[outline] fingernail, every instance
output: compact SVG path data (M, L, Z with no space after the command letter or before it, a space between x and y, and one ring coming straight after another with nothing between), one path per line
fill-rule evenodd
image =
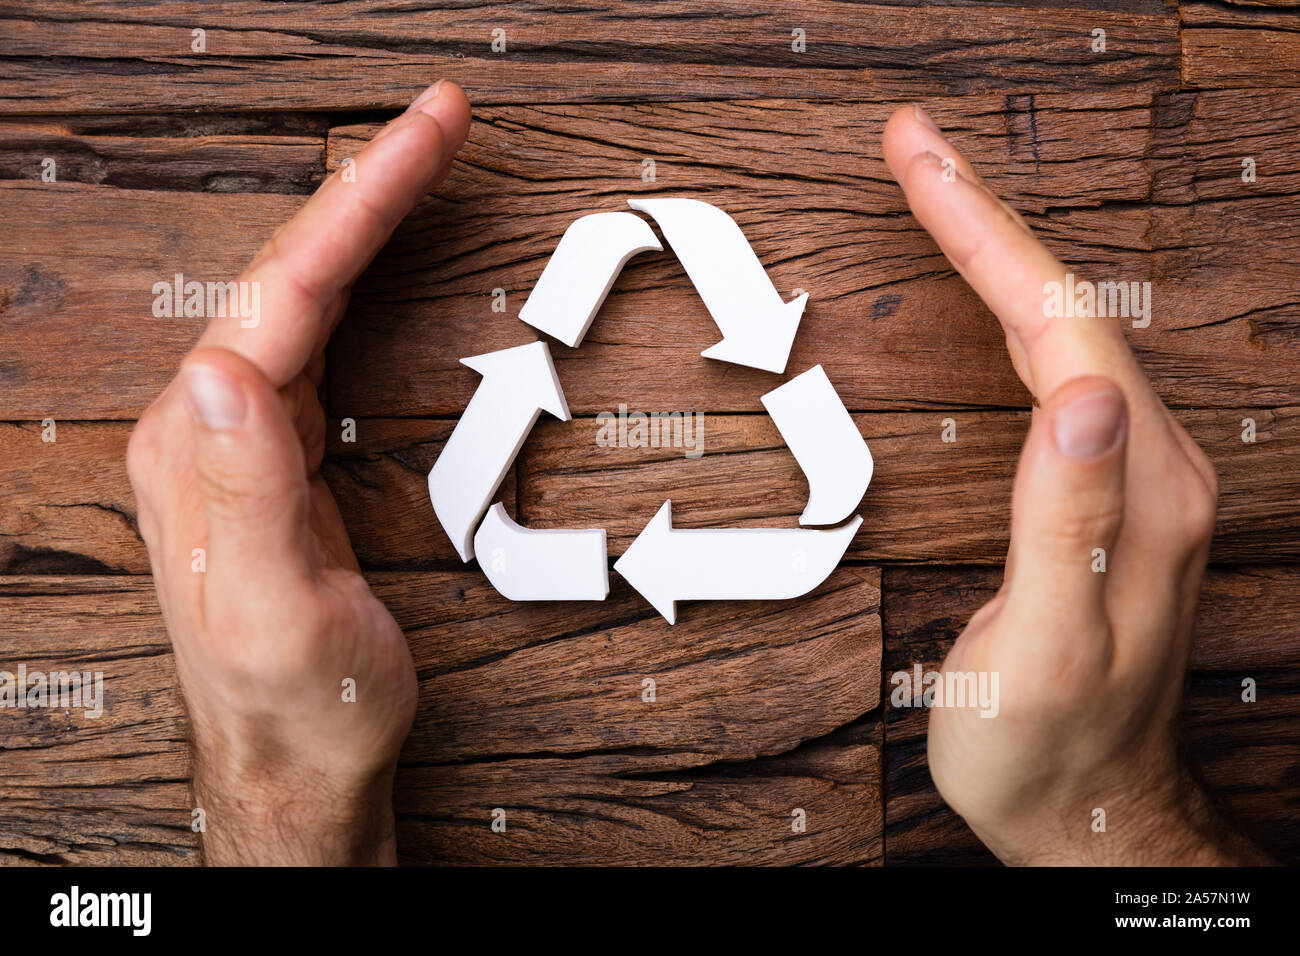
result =
M204 427L215 430L227 430L238 426L243 422L247 411L247 405L241 388L222 373L206 365L192 365L187 368L184 375L184 385L186 401L192 415Z
M1126 408L1122 396L1112 388L1086 393L1058 411L1055 417L1054 434L1058 449L1066 456L1078 460L1093 460L1113 452L1122 440L1126 425Z
M917 120L929 129L943 138L944 136L943 132L926 111L917 104L914 104L914 115Z
M413 100L406 112L411 112L422 108L424 105L437 98L440 94L445 81L439 80L426 89Z

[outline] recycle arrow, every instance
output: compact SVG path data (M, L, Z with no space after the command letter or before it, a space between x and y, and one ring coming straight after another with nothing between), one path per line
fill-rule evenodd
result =
M783 302L738 225L726 212L708 203L688 198L630 199L628 205L651 216L657 222L723 335L723 340L700 354L705 357L782 374L808 297L806 292L788 303Z
M761 397L761 401L807 477L810 488L809 501L799 520L801 524L834 524L843 520L855 509L865 493L873 473L873 459L865 442L822 367L818 365Z
M564 422L571 418L547 345L539 341L462 359L462 363L484 376L429 474L428 485L435 514L464 562L474 558L473 531L543 409Z
M793 598L809 592L827 578L842 557L862 520L860 516L832 530L788 529L672 529L671 503L668 499L613 567L673 625L675 621L677 600L776 600Z
M588 215L575 220L566 230L519 314L520 320L572 347L579 345L624 264L637 253L663 249L649 225L637 216L622 211Z
M474 548L484 572L496 590L508 599L518 601L555 600L604 600L609 592L605 529L532 529L521 526L510 518L499 501L489 509L474 538Z
M542 410L566 421L571 416L547 345L538 341L461 360L484 377L427 478L435 513L464 561L477 556L491 584L512 600L603 600L609 592L604 529L528 529L512 521L500 503L487 507ZM860 516L832 529L673 529L669 499L613 566L672 624L678 600L789 599L809 592L836 567L862 520ZM737 224L717 206L686 198L630 200L630 205L656 219L724 336L703 356L782 373L808 296L784 304ZM835 524L852 513L870 481L873 465L870 452L820 365L761 396L765 405L809 481L810 493L801 524ZM662 248L647 223L628 213L600 213L579 218L566 231L520 314L520 319L574 347L579 344L624 264L638 252Z

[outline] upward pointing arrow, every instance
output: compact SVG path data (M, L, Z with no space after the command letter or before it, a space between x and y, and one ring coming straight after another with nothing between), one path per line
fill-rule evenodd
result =
M738 226L726 212L708 203L687 198L631 199L628 205L651 216L657 222L723 335L722 341L701 353L705 357L780 373L784 371L807 298L806 293L785 304Z
M542 410L566 422L571 417L547 345L541 341L462 359L462 363L483 375L483 379L427 477L434 512L464 562L474 557L472 533Z
M673 530L670 499L661 508L613 567L673 625L678 600L783 600L803 595L824 581L840 560L862 520L859 516L839 527L829 530L791 529L733 529Z

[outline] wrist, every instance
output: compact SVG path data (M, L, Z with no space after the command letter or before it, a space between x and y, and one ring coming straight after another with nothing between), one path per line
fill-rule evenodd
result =
M1064 866L1204 866L1259 865L1271 862L1253 843L1225 820L1203 788L1181 767L1164 778L1165 784L1135 791L1130 786L1082 802L1069 816L1087 821L1084 826L1064 827L1059 825L1041 828L1044 833L1056 833L1055 838L1044 838L1018 848L1006 847L996 853L1007 865Z
M201 837L207 865L273 865L365 866L396 865L395 823L392 805L392 769L365 780L340 780L300 767L217 763L196 752L193 786L196 806L203 810L204 829Z

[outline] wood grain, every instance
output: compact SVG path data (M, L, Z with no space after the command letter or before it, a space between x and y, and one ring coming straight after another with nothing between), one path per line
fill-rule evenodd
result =
M681 527L795 526L808 495L806 479L768 417L708 415L702 420L702 456L692 460L683 449L598 447L596 419L538 423L497 497L518 520L532 527L606 527L611 559L622 552L666 498L674 501L674 522ZM1020 412L917 413L857 413L855 419L875 458L875 474L860 509L865 521L848 551L849 559L877 563L1001 564L1006 550L1012 480L1028 417ZM56 443L44 443L39 422L0 424L0 573L148 573L149 563L135 524L135 505L123 464L130 423L58 423ZM418 419L362 419L356 423L356 442L343 443L339 422L330 422L323 474L334 492L362 566L376 570L453 569L461 565L428 503L427 474L455 422ZM1218 529L1211 553L1217 562L1272 562L1300 557L1300 522L1294 510L1300 491L1300 409L1179 410L1176 415L1215 463L1221 483ZM1242 420L1256 421L1256 442L1242 442ZM954 423L956 442L942 441L946 419Z
M608 448L596 446L597 421L539 424L518 462L520 521L532 527L606 527L612 553L620 553L667 498L674 500L674 523L682 527L794 525L807 500L807 481L770 420L763 416L705 416L702 457L691 461L678 448ZM864 522L848 552L850 558L876 562L1001 563L1006 553L1011 486L1028 416L1013 412L858 414L854 418L876 460L872 482L860 506ZM1296 473L1300 442L1300 410L1180 410L1175 414L1215 463L1221 482L1219 523L1213 549L1215 560L1267 560L1300 556L1300 528L1294 504L1300 494ZM1256 443L1242 442L1242 419L1248 416L1256 420ZM955 442L943 442L944 421L953 421Z
M1210 569L1201 594L1182 738L1192 765L1228 813L1268 851L1289 862L1300 860L1300 809L1294 798L1300 719L1300 569L1290 566ZM936 669L972 614L995 594L1001 579L1000 572L981 568L895 568L884 572L885 684L882 694L886 716L886 854L890 865L963 865L997 862L935 792L925 760L925 734L928 717L924 709L894 708L888 698L889 675L919 663L925 670ZM1241 681L1246 676L1258 681L1258 702L1250 704L1241 701Z
M790 372L822 362L850 409L1027 406L1028 396L1011 371L998 325L911 218L873 146L894 103L820 108L827 120L792 157L785 129L806 103L668 105L648 110L603 107L598 121L585 106L487 111L442 197L416 212L356 290L351 315L336 337L331 383L332 410L338 415L456 415L478 382L457 358L529 341L534 330L513 320L564 229L576 216L620 206L622 197L647 191L686 194L721 204L737 218L783 296L803 287L812 297L791 358ZM1150 328L1125 330L1163 398L1172 405L1291 404L1300 384L1293 376L1296 266L1286 260L1300 204L1291 196L1260 199L1248 192L1210 208L1149 205L1157 175L1170 182L1175 129L1191 114L1135 95L1095 98L1087 111L1070 99L1001 100L958 111L936 105L935 116L999 191L1026 214L1048 244L1080 275L1151 280L1156 311ZM772 376L703 360L698 353L718 339L716 330L680 266L666 253L636 257L624 270L581 349L552 347L571 408L586 414L618 408L754 411ZM331 131L330 164L355 150L374 129ZM1231 129L1267 136L1278 121L1238 114ZM1222 167L1218 146L1205 146L1206 158L1183 157L1184 167ZM656 182L644 184L638 175L644 158L656 161ZM493 288L507 293L507 315L492 314ZM1153 141L1152 120L1174 124ZM410 349L411 337L430 344L431 351ZM515 200L522 193L545 215ZM792 198L790 168L800 186Z
M670 0L649 8L594 0L535 6L424 2L385 10L381 17L360 0L311 5L244 2L216 6L198 2L100 2L91 21L76 0L50 0L40 6L39 19L23 4L0 5L0 83L6 91L0 106L12 113L155 111L162 82L169 109L368 109L401 107L430 82L444 76L462 84L476 104L790 97L852 99L1017 90L1037 91L1174 86L1178 81L1179 49L1176 10L1156 0L1049 4L1044 8L966 4L866 4L835 0L801 3L796 13L775 0L714 0L706 5ZM1107 29L1107 52L1091 52L1091 30ZM206 29L206 51L193 52L192 29ZM793 29L805 30L806 51L793 51ZM492 51L493 30L504 30L505 51Z
M1157 96L1152 135L1152 200L1163 205L1187 206L1204 201L1300 195L1300 171L1291 159L1300 149L1300 129L1293 118L1300 112L1300 89L1233 89L1177 91ZM1243 159L1255 159L1255 181L1243 181ZM1260 251L1259 243L1246 243L1247 247Z
M973 0L745 2L532 5L201 2L46 0L37 7L0 0L0 202L10 226L0 237L0 572L1 670L16 663L104 670L109 707L97 720L75 711L8 711L0 724L0 864L195 864L202 858L191 820L183 715L122 460L132 421L166 384L203 321L152 317L152 285L162 279L231 279L319 180L434 78L451 77L469 90L477 119L448 184L407 221L361 282L331 352L327 476L375 589L408 633L420 677L420 715L403 754L395 793L404 863L841 864L989 863L992 858L935 794L925 761L925 713L881 707L888 674L917 661L933 667L1000 577L1010 486L1030 398L1013 375L998 326L913 220L880 157L880 130L894 107L919 98L986 178L1080 277L1152 281L1156 309L1150 329L1125 331L1159 392L1215 461L1224 484L1214 560L1203 594L1183 735L1200 773L1269 850L1300 863L1296 757L1300 743L1300 565L1300 533L1297 465L1300 173L1289 159L1300 152L1300 33L1287 1L1047 0L1031 8ZM873 447L877 467L850 560L811 596L788 604L686 605L671 629L614 573L606 603L511 605L456 557L428 507L425 475L479 380L458 359L535 337L515 316L571 219L647 194L688 195L719 203L738 219L783 296L812 293L789 374L822 362ZM778 378L700 359L718 334L671 252L632 261L580 351L552 345L576 422L542 422L500 492L511 513L532 526L609 526L612 558L670 494L679 526L794 524L807 486L757 400ZM705 453L596 447L594 413L630 409L705 412ZM1260 703L1240 703L1241 676L1259 680ZM340 417L357 419L357 442L339 440ZM59 183L40 183L43 158L56 159ZM57 419L58 442L42 443L40 419ZM938 440L943 418L957 423L956 444ZM1107 53L1089 50L1094 28L1107 30ZM1245 417L1257 421L1257 443L1239 439ZM507 52L488 49L494 28L506 30ZM1257 181L1241 182L1242 158L1256 160ZM507 832L490 831L493 808L507 812ZM507 314L490 311L494 289L507 292ZM193 28L206 29L207 52L191 50ZM791 50L793 28L806 30L807 52ZM807 833L791 830L794 809L807 811ZM641 701L644 678L656 680L656 702Z
M1182 59L1181 70L1183 84L1192 87L1224 87L1295 86L1296 73L1300 68L1300 38L1294 10L1266 9L1256 6L1187 2L1180 2Z
M0 419L135 419L158 396L202 331L204 319L154 317L154 284L181 274L198 281L229 281L236 277L274 229L301 206L302 197L264 194L207 194L115 189L72 183L0 182L0 203L21 229L4 231L0 245Z
M549 605L506 602L477 572L378 574L371 581L407 633L420 679L420 712L404 749L397 784L401 850L408 862L795 862L878 863L882 858L879 699L880 677L879 571L842 567L815 593L793 602L686 606L679 625L671 629L619 583L607 602ZM3 724L6 773L0 780L0 860L7 862L194 862L198 859L185 782L184 729L167 640L148 578L45 576L0 578L0 606L14 647L29 669L79 668L105 674L104 716L34 710L12 711ZM491 811L506 809L507 834L491 833ZM807 811L807 833L790 829L795 808ZM642 700L645 679L656 681L655 701Z
M311 193L324 175L324 129L290 135L262 131L273 124L261 118L218 117L193 121L189 124L149 122L110 124L74 117L61 120L0 120L0 178L43 182L48 160L55 162L52 172L58 182L88 183L133 189L297 193Z
M811 104L778 102L510 108L484 112L448 185L412 216L356 289L352 309L332 344L331 411L340 418L460 414L478 380L458 359L531 339L533 331L513 318L567 224L580 214L621 205L623 197L646 192L684 192L720 203L737 217L783 295L804 287L813 295L791 361L791 372L823 362L850 409L1025 407L1030 399L1012 371L997 324L908 214L876 151L880 129L894 104L836 105L793 152L786 130ZM1176 122L1181 114L1130 92L1089 97L973 98L961 108L935 107L939 120L1080 275L1150 278L1157 307L1151 329L1128 329L1131 341L1167 403L1196 407L1273 406L1300 403L1300 362L1296 362L1295 243L1300 197L1250 195L1190 206L1145 205L1156 174L1169 177L1168 130L1151 142L1152 115ZM180 272L198 279L231 278L300 200L292 196L183 194L9 181L0 192L22 228L0 236L0 418L133 418L161 390L200 329L200 320L156 319L150 312L153 284ZM618 407L756 412L773 376L703 360L698 353L717 339L716 329L678 264L668 253L638 257L623 273L582 349L554 348L571 407L586 415ZM96 347L67 362L63 350L84 338L88 315L94 317ZM335 162L357 143L355 131L331 136L330 155ZM641 182L641 158L656 158L657 182ZM507 315L492 313L493 289L507 292ZM1221 146L1206 145L1209 165L1222 169ZM801 186L792 207L789 188L792 160ZM1257 125L1265 139L1278 120L1267 114ZM1245 134L1253 119L1235 119Z

